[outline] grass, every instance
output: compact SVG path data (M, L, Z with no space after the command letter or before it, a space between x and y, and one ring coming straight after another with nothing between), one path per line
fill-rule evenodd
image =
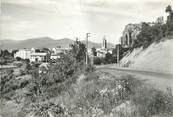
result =
M131 102L135 105L140 116L144 117L147 116L158 115L162 116L173 115L173 97L171 91L167 90L168 91L163 91L156 89L153 87L149 85L144 85L135 90L135 94L131 96Z
M171 89L169 88L165 91L159 90L148 84L143 81L138 80L132 76L125 76L119 77L113 76L107 73L95 72L90 72L90 73L82 75L76 77L74 81L68 81L62 85L60 93L55 97L50 98L44 101L33 102L27 103L27 97L25 100L18 104L19 108L23 104L23 108L19 111L15 111L19 113L17 114L13 111L15 117L21 117L24 115L33 113L37 116L42 117L49 117L50 114L55 116L70 117L88 117L92 116L99 117L150 117L154 116L163 117L169 117L173 116L173 97ZM1 115L3 115L9 111L7 105L6 110L0 111ZM4 101L0 105L4 105Z

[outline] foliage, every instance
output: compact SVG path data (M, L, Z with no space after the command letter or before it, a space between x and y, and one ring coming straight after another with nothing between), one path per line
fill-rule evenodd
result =
M92 51L93 56L97 56L96 48L94 47L91 49Z
M13 54L11 53L7 50L0 50L0 65L4 65L8 63L11 63L13 60Z
M34 116L43 117L50 117L51 115L54 116L58 116L58 117L62 115L64 115L64 111L66 111L58 104L57 104L50 102L46 102L42 103L32 103L29 108L31 108L31 110L24 110L24 111L28 112L26 111L30 111L27 113L29 113L33 112L34 114Z
M104 59L104 63L107 64L115 63L116 61L116 57L111 54L109 53L110 52L106 53L106 55Z
M81 62L85 60L86 52L86 48L85 44L81 43L83 42L77 41L75 43L71 45L71 49L72 48L70 52L77 61L77 62Z
M34 116L49 117L51 112L55 116L68 116L72 117L81 116L114 116L114 114L118 117L122 117L129 116L134 117L153 116L158 114L162 114L173 115L173 99L171 91L162 91L158 89L153 88L147 84L143 82L138 80L132 76L125 76L115 77L108 73L92 72L94 66L89 65L86 71L84 61L85 59L83 51L77 50L81 48L84 49L83 44L77 42L72 46L72 50L66 54L62 54L60 58L55 61L55 63L50 63L50 67L47 73L43 74L39 74L36 66L31 66L26 69L32 70L32 78L30 79L15 78L13 75L13 71L6 71L7 73L2 78L0 82L1 90L1 98L5 98L10 100L14 100L18 103L24 107L20 110L26 114L29 113L34 113ZM126 110L128 106L130 105L132 113L128 113L128 114L123 111L118 112L117 108L121 106L121 105L125 105L124 110ZM113 56L109 53L103 60L109 61ZM129 105L126 105L124 104L129 101ZM83 57L82 55L78 53L83 53Z
M17 90L20 89L24 88L28 83L28 80L26 79L27 80L23 79L25 80L20 79L16 79L13 74L13 71L11 70L7 70L5 74L5 76L4 74L1 78L0 85L1 91L1 95L2 97L0 98L4 98L10 100L11 100L15 97L16 93Z
M103 58L98 57L94 57L93 62L94 65L101 65L102 61L101 59Z
M171 6L169 4L166 9L166 12L170 14L168 15L166 23L167 27L168 35L171 35L172 37L173 33L173 11Z
M142 86L137 89L136 88L135 94L131 96L131 100L134 105L136 106L137 110L136 110L139 116L143 117L155 115L162 115L162 116L167 114L168 115L173 115L173 98L171 90L168 90L171 88L167 88L169 89L165 91L163 91L156 89L149 85L142 85Z
M12 50L11 54L12 52L12 55L13 57L15 53L19 51L15 49L16 50Z
M72 45L72 50L66 54L61 54L60 58L57 59L54 63L50 63L50 65L49 69L47 73L39 74L37 73L33 74L33 78L30 82L28 86L29 90L29 97L32 102L44 101L47 99L58 96L59 95L67 89L70 85L76 81L76 75L82 72L84 72L85 68L84 64L85 54L85 45L84 45L80 42L78 41ZM88 67L87 70L93 70L91 65L89 69Z
M0 57L0 65L6 65L7 63L6 59L2 57Z
M21 61L23 59L19 57L16 57L17 62L18 61Z
M11 58L12 54L7 50L1 50L0 55L2 57L9 57L10 56Z
M166 37L172 36L173 34L173 11L170 5L166 8L165 12L169 13L169 14L167 18L166 24L163 23L163 24L159 22L157 22L153 25L151 25L148 23L144 22L142 23L142 27L140 32L137 36L137 38L134 42L134 43L133 47L135 48L143 46L141 47L145 48L149 47L148 46L154 42L157 42Z
M143 48L147 48L151 43L160 41L161 39L167 35L166 28L165 24L161 25L162 24L156 24L152 26L147 23L143 22L145 23L142 23L142 26L141 31L137 36L137 38L134 43L134 48L143 46Z
M116 63L116 55L112 54L111 55L108 51L105 56L106 57L94 57L93 60L93 64L98 65L105 64L109 64Z
M75 101L73 102L77 103L75 105L79 108L81 108L85 111L83 112L87 112L91 114L92 109L100 109L102 110L104 114L110 114L113 108L120 104L125 100L129 99L130 95L133 93L133 89L136 85L137 86L138 81L136 81L132 79L129 80L128 78L126 79L119 79L113 80L107 79L103 80L97 77L94 78L96 79L87 78L85 79L90 79L90 80L80 81L78 84L78 88L76 93L74 97L73 97ZM90 75L89 77L91 77Z
M127 117L125 116L134 117L142 117L158 115L164 116L165 115L173 115L173 99L171 90L164 91L154 88L149 85L130 76L115 77L107 73L99 73L91 72L83 76L73 75L65 80L56 82L57 77L53 77L51 70L48 74L39 76L37 73L35 77L30 80L17 80L13 78L8 78L2 79L7 83L2 82L4 83L7 91L12 93L4 93L5 90L3 88L2 97L9 97L9 99L14 99L18 104L22 103L23 107L21 111L26 114L28 113L32 113L36 116L43 117L50 117L50 113L54 116L71 116L69 117L84 116L108 116ZM17 91L20 90L29 88L29 92L23 91ZM116 109L121 107L121 105L127 105L120 110ZM130 107L130 112L125 113L129 105ZM23 97L25 97L25 101L21 101ZM21 94L18 92L24 92Z
M172 8L169 4L166 8L165 12L171 13L172 12Z
M137 46L144 46L144 48L148 46L151 42L152 40L152 30L149 24L145 23L143 23L142 26L141 32L138 34L137 39L139 45Z

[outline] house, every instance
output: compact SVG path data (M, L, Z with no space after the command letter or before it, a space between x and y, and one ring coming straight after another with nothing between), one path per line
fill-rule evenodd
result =
M31 63L32 62L39 62L48 61L48 60L50 57L48 53L44 52L35 52L35 49L33 48L31 49L21 49L17 52L14 54L14 58L19 57L23 59L29 59Z
M61 57L59 56L61 55L55 54L51 54L50 58L51 60L55 60Z
M30 62L39 62L48 61L49 57L50 58L48 54L43 52L38 52L36 53L31 53Z
M107 52L108 52L107 49L98 48L96 49L97 55L97 57L101 57L99 58L105 57Z
M65 53L71 49L70 45L69 47L57 46L56 48L52 48L51 51L53 54L58 54Z
M105 53L101 51L97 51L97 57L102 58L103 58L107 55Z
M26 59L30 59L31 55L31 50L29 49L21 49L14 54L14 58L21 57L19 58Z
M52 48L52 50L51 50L53 54L55 54L64 53L64 49L58 48Z

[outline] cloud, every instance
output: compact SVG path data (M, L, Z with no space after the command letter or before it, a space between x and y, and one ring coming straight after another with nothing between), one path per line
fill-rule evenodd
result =
M56 38L65 37L73 38L74 36L78 36L84 38L86 32L90 32L92 36L91 39L97 42L101 40L103 35L107 36L109 41L117 43L125 25L129 23L137 23L143 21L153 21L161 15L165 15L164 11L167 4L170 4L170 0L2 0L2 16L0 21L2 26L1 33L3 33L0 38L6 38L10 37L16 39L23 39L38 36L52 36Z
M35 4L39 5L38 4L40 5L47 4L54 2L51 0L2 0L2 3L17 4L24 5L37 5Z

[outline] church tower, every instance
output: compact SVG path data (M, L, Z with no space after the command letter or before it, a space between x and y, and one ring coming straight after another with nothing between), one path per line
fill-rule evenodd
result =
M107 48L107 41L105 35L103 38L103 43L102 48L106 50Z

